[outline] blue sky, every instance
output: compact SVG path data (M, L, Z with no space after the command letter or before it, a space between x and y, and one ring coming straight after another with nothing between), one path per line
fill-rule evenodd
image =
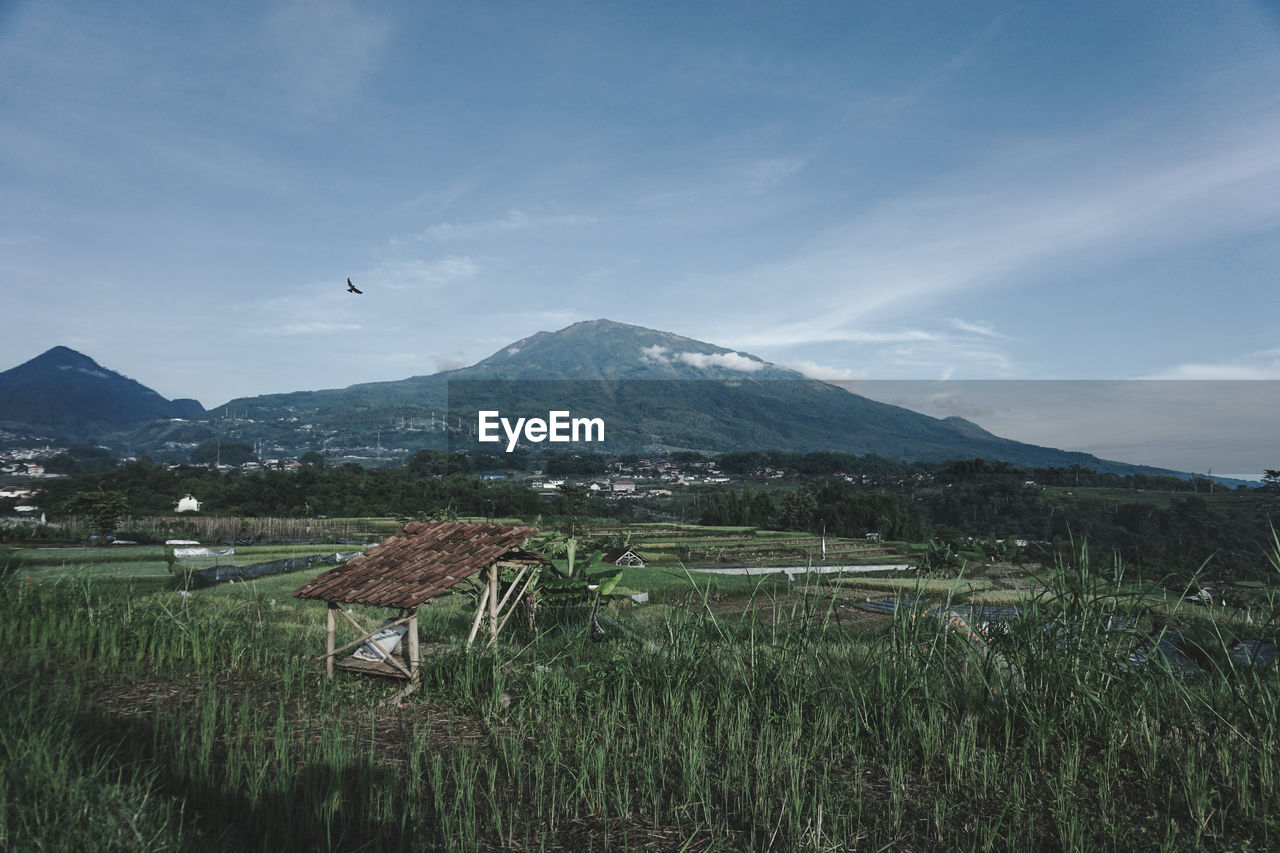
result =
M346 3L3 2L0 6L0 255L6 311L0 367L10 367L63 343L170 396L194 396L209 408L237 396L403 378L473 362L532 332L604 316L732 347L830 379L1280 378L1280 10L1266 3ZM366 294L344 293L348 275Z

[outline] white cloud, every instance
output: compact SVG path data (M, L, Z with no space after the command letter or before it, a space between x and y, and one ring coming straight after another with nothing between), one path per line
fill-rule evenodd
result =
M718 367L745 372L755 372L765 367L765 363L741 355L737 353L724 353L708 354L688 352L681 352L675 358L682 362L698 368Z
M655 345L641 349L641 360L653 362L669 363L670 359L667 354L669 353L669 349L663 345Z
M659 363L670 363L679 362L702 369L710 367L717 367L751 373L766 367L766 363L733 352L719 353L706 353L686 352L674 353L666 347L659 344L641 349L641 360Z
M437 373L461 368L467 366L468 362L458 358L450 357L438 356L434 359Z

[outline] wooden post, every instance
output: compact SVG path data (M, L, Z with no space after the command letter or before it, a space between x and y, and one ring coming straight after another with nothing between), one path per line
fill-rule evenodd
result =
M329 602L327 609L327 628L326 651L326 674L329 679L333 678L334 672L334 662L336 630L336 612L337 605L333 602Z
M496 640L498 629L499 582L500 570L495 561L489 570L489 600L488 604L489 620L489 641L491 645Z
M523 586L520 591L520 595L512 603L491 637L489 645L493 645L496 641L497 634L505 625L515 611L521 598L529 588L537 575L539 567L534 566ZM515 584L504 598L504 602L511 597L511 592L515 590ZM519 577L516 582L518 583Z
M508 590L499 603L497 610L499 614L506 608L508 602L519 586L524 577L528 567L521 569L512 583Z
M486 611L487 585L483 593L477 597L476 606L476 612L467 641L466 646L469 650L474 641L478 631L481 622Z
M420 651L417 621L418 609L414 607L410 612L408 624L408 655L412 683L416 684L420 678Z

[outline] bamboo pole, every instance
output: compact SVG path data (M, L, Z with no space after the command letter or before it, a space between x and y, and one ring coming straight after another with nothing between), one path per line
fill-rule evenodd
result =
M386 663L397 669L408 678L412 677L409 671L392 655L385 652L375 643L371 643L370 648ZM339 611L359 631L365 630L352 616L344 611ZM382 630L382 626L366 633L362 640L368 638ZM403 624L403 618L391 624Z
M473 620L467 641L466 646L469 650L477 635L479 627L485 613L486 608L487 586L480 597L477 598L476 609L476 614Z
M420 664L421 660L418 631L418 608L413 608L410 612L408 624L408 651L411 680L415 685L420 678Z
M500 570L495 562L489 569L489 642L490 646L496 641L498 625L498 608L499 580Z
M521 599L537 575L539 567L534 567L516 599L512 603L505 616L502 620L490 641L490 646L496 641L496 636L503 628L518 605ZM516 587L513 583L512 590ZM510 590L507 596L510 597Z
M498 604L497 611L500 614L507 604L516 588L524 577L525 572L528 570L528 567L522 567L506 593Z
M338 654L363 642L379 631L383 626L367 631L352 619L350 619L351 623L356 625L358 630L365 632L355 640L350 642L343 646L336 649L333 653L334 655ZM408 617L401 617L390 624L394 625L403 624L407 621ZM316 658L325 657L323 655Z
M329 602L327 610L327 631L326 654L326 676L332 680L334 673L335 639L336 635L335 603Z

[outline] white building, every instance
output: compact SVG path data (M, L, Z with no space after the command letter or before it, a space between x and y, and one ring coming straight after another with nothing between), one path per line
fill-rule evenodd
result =
M175 508L175 512L199 512L201 507L201 502L189 494L185 494L178 502Z

